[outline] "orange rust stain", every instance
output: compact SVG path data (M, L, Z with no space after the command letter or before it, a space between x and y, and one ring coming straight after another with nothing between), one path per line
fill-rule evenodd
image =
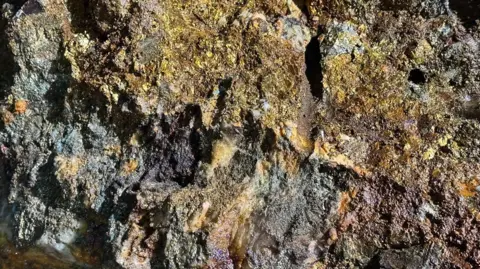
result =
M469 197L473 197L477 194L476 187L480 185L479 183L480 183L478 179L477 178L473 178L471 181L464 183L458 183L457 186L458 191L461 196L469 198Z
M347 209L349 202L350 204L351 199L350 194L347 192L342 192L341 194L341 198L339 207L338 212L341 214L345 213Z
M355 198L358 193L358 189L354 188L351 188L350 191L350 196L351 198Z
M353 169L358 175L363 176L370 177L372 174L369 170L359 166L354 166Z
M123 171L124 175L128 175L132 173L137 169L138 165L138 161L136 160L130 160L124 164L122 168L123 168Z
M26 112L27 108L27 102L24 100L17 100L14 105L14 107L15 113L20 114L22 114Z
M69 158L64 156L57 156L56 158L55 156L55 161L58 165L58 170L56 171L56 175L61 179L72 179L77 175L79 171L85 163L85 161L80 158L76 157Z

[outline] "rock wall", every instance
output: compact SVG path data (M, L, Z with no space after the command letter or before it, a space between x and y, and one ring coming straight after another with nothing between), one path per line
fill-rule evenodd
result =
M224 1L202 0L2 0L0 27L0 214L0 264L5 268L434 268L480 268L480 211L480 123L480 4L473 0L371 0L240 0Z

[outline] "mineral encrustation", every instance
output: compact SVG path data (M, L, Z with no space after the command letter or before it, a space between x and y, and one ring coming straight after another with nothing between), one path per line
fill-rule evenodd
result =
M1 0L0 29L0 268L309 268L480 268L480 1L474 0L43 0Z

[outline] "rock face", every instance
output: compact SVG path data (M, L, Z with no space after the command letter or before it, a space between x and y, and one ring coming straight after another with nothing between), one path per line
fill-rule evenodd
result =
M426 268L480 268L480 30L480 2L473 0L336 0L255 0L233 1L197 0L2 0L0 28L0 265L4 268Z

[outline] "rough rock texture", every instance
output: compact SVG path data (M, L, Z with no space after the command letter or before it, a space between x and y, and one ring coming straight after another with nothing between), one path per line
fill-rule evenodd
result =
M480 2L474 0L340 0L332 1L312 0L3 0L0 11L0 268L446 268L480 268L480 252Z

